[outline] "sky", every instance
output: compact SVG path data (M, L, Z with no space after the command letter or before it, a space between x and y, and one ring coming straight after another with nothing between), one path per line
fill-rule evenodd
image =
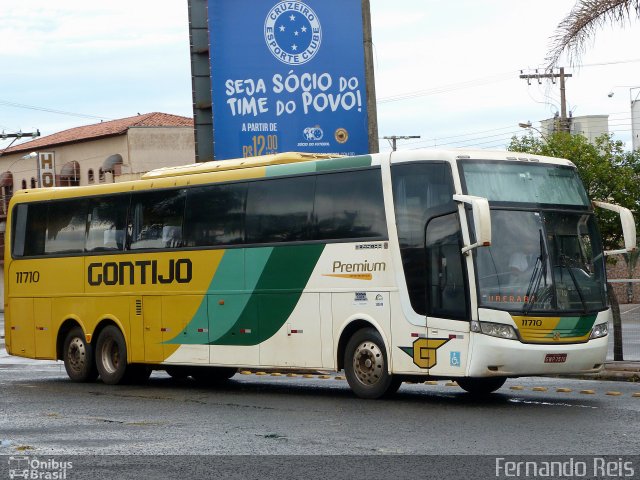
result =
M422 138L398 142L398 148L443 147L505 148L512 136L526 133L517 123L531 121L534 127L560 109L558 85L520 80L520 69L529 74L543 66L551 38L557 25L574 4L574 0L378 0L371 0L371 10L379 136L418 135ZM18 2L2 2L0 30L0 130L9 133L39 130L43 136L74 127L156 111L192 117L192 107L187 0L113 0L105 1L67 0L22 0ZM630 87L640 87L640 22L635 21L623 28L607 27L599 30L576 66L561 62L573 76L567 80L567 104L573 115L609 115L609 131L631 148L630 93L639 93ZM380 139L380 151L389 150L388 141ZM0 149L7 147L10 141L0 141Z

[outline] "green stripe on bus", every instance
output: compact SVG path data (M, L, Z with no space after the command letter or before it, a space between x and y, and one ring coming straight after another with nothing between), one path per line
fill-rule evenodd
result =
M555 332L559 332L562 338L582 337L586 335L591 331L596 319L596 315L586 315L578 317L564 317L560 318L558 323L553 331L546 335L546 337L552 338Z
M295 307L324 248L324 244L227 250L198 309L187 326L166 344L204 344L201 333L197 333L197 329L209 329L208 343L218 345L255 345L273 336L284 324Z
M576 318L576 321L573 327L566 335L570 337L582 337L589 334L595 322L597 315L593 314L594 315L586 315ZM564 327L562 321L561 321L559 326Z
M200 329L209 329L208 341L214 340L225 334L235 323L245 309L250 298L250 293L254 291L257 283L273 250L273 247L249 249L242 248L226 250L198 309L187 326L173 338L165 343L172 344L204 344L203 335L196 330ZM214 309L217 302L226 299L223 317L217 314L213 322L209 321L209 311Z
M312 173L316 172L316 162L302 162L298 163L295 163L271 166L266 167L266 177L271 177L285 175L292 175L306 173Z
M312 244L274 248L256 286L239 318L227 332L218 338L208 342L214 345L255 345L263 342L275 334L286 322L299 300L312 272L324 249L324 244ZM251 334L243 334L247 329L251 330Z
M360 156L339 158L313 161L314 162L305 162L276 165L266 167L266 177L273 177L277 176L319 172L354 168L371 166L372 158L370 155L362 155Z
M316 162L318 172L325 171L371 166L372 158L370 155L362 155L360 156L348 157L324 160Z

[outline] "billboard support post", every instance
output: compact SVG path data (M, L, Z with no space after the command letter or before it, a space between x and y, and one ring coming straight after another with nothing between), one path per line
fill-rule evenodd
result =
M371 27L370 0L295 0L291 2L268 1L257 3L251 0L188 0L189 16L196 161L220 160L290 151L357 155L379 152Z
M370 0L362 0L363 39L364 44L365 64L366 95L367 99L368 121L369 153L378 153L379 151L376 98L375 81L373 58L373 48L370 7Z

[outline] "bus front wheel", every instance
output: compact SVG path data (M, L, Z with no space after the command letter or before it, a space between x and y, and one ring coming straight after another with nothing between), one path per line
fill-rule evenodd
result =
M112 385L122 383L126 381L127 367L127 353L125 340L122 334L118 328L112 325L108 325L103 329L98 338L96 346L96 365L101 378L104 383Z
M464 378L460 378L456 379L459 386L467 392L473 395L478 395L478 396L491 394L503 386L506 381L506 377L497 377L475 378L468 377Z
M63 349L63 358L66 371L70 379L75 382L91 382L97 379L98 373L95 362L92 345L86 341L83 329L78 326L71 329L65 338Z
M351 389L359 398L374 399L390 395L396 392L402 383L400 378L389 374L387 355L383 340L378 331L373 328L365 328L357 331L350 339L345 350L344 365L345 375Z

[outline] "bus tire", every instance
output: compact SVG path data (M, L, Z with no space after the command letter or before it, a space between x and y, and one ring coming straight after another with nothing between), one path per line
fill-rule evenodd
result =
M351 389L359 398L374 399L391 395L397 391L401 384L401 379L388 373L388 362L386 350L381 336L378 331L373 328L366 328L356 331L348 342L345 350L344 365L345 375Z
M470 394L478 396L488 395L496 391L502 387L506 381L506 377L492 377L478 378L467 377L455 379L456 381L461 388Z
M113 325L108 325L101 332L97 340L95 357L97 369L102 380L105 384L113 385L127 382L126 374L128 369L127 360L127 353L125 340L119 329Z
M94 382L98 376L93 350L93 346L87 342L83 331L81 327L77 326L70 330L65 338L63 346L63 358L66 372L71 380L75 382Z

